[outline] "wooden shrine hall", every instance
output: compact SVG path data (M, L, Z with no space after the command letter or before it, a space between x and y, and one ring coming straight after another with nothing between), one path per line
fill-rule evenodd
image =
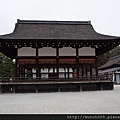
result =
M90 21L48 21L26 20L20 20L18 19L14 29L13 33L0 36L0 52L14 60L15 58L15 71L14 76L11 76L11 78L2 78L0 84L0 89L1 93L14 92L12 93L25 92L42 92L73 91L96 90L113 90L113 81L109 80L106 76L99 77L98 74L97 57L102 54L112 49L120 44L120 37L105 35L100 34L95 31ZM95 69L95 72L92 70Z

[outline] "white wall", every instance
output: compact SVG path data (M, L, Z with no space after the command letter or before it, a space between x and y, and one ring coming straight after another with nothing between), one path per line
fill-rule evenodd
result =
M36 49L29 47L21 47L23 48L19 48L18 51L18 56L36 56ZM43 47L45 48L40 48L38 51L38 55L41 56L56 56L56 49L51 47ZM76 49L69 47L62 47L64 48L60 48L59 51L59 56L76 56ZM79 56L95 56L95 48L87 47L81 47L83 48L79 48Z
M36 56L36 49L29 47L21 47L23 48L19 48L18 51L18 56Z
M51 47L43 47L45 48L40 48L38 51L38 56L56 56L56 49Z
M79 56L95 56L95 48L87 47L83 47L79 49Z
M69 47L62 47L64 48L60 48L59 51L59 56L76 56L76 49Z

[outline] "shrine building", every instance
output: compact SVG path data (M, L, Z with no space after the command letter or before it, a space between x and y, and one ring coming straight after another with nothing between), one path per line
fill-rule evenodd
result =
M14 75L10 78L2 78L0 85L0 89L1 93L14 92L12 93L27 92L47 92L74 91L97 90L111 90L114 88L114 84L112 80L105 79L108 77L102 76L103 77L98 76L98 65L97 67L98 59L97 61L98 56L120 45L120 37L105 35L97 33L94 29L90 21L48 21L26 20L20 20L18 19L14 29L13 33L0 36L0 52L14 60L15 58L15 70ZM95 69L95 72L92 70Z

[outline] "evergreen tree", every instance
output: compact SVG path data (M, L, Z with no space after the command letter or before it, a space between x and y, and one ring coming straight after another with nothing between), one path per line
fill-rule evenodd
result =
M98 57L98 66L100 66L106 63L109 59L111 55L110 52L107 52L103 54Z
M117 47L112 50L111 51L111 57L115 56L120 55L120 46Z
M115 56L120 55L120 46L119 46L115 48L114 49L103 54L98 57L98 66L100 66L104 64L108 61L109 61L110 58Z
M13 60L7 57L1 53L0 54L0 77L11 77L11 70L14 69L15 66Z

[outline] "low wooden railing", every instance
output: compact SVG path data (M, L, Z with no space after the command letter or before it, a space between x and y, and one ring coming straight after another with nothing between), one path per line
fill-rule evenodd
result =
M55 77L45 78L37 77L39 78L35 78L27 77L29 78L21 77L17 77L11 78L7 77L3 78L0 78L0 82L34 82L32 81L37 82L45 82L50 81L48 82L52 81L51 82L57 81L55 82L61 82L59 81L63 82L61 81L65 82L64 81L70 82L68 81L105 81L103 80L113 81L113 78L107 75L103 75L101 76L78 76L71 78L59 78Z

